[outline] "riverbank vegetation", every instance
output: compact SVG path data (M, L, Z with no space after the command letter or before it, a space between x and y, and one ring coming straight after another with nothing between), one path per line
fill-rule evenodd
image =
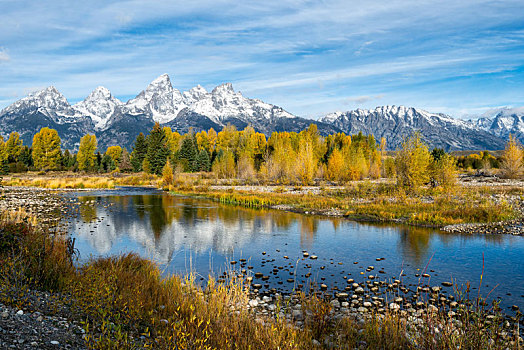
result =
M451 224L506 221L518 216L521 204L496 195L484 196L485 193L495 194L492 190L466 188L459 183L457 175L474 169L504 177L518 179L524 175L524 152L521 146L511 135L506 148L498 158L486 151L457 157L440 149L429 150L421 135L416 133L405 139L395 152L387 152L384 138L378 143L372 135L346 135L342 133L322 137L314 124L300 132L274 132L269 138L249 127L239 131L233 126L227 126L218 133L214 130L187 133L183 135L157 123L148 135L139 134L131 154L117 145L109 147L103 155L98 150L95 135L86 135L81 139L77 154L60 151L60 140L56 131L45 128L35 135L32 148L22 145L17 133L12 133L7 141L0 140L0 158L4 172L20 169L41 169L35 173L10 174L4 181L4 185L45 187L54 189L113 188L120 185L157 186L180 194L205 196L223 203L254 207L283 207L300 212L334 213L361 220L398 221L421 225L441 226ZM291 187L318 186L316 193L306 191L264 191L266 187ZM260 189L239 189L216 186L224 183L260 186ZM54 174L51 169L69 169L69 172Z
M304 317L301 326L284 317L274 318L255 313L253 308L248 307L251 296L246 277L234 277L224 284L212 281L201 287L190 277L173 276L163 277L155 264L134 255L93 259L80 266L75 265L74 242L67 238L44 231L34 224L34 219L22 212L3 214L0 224L0 302L30 312L39 306L28 303L32 290L48 291L45 313L58 312L81 325L85 332L83 337L87 347L97 349L172 348L195 349L316 349L320 348L441 349L455 348L492 349L519 348L518 325L513 329L504 325L506 318L498 313L496 305L485 307L482 299L468 301L456 295L460 305L452 314L445 308L421 313L420 321L415 324L403 312L392 307L386 311L358 321L349 317L333 317L332 304L322 295L296 295L301 304Z

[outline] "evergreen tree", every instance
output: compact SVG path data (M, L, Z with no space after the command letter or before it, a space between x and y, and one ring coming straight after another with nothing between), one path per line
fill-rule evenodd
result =
M101 158L100 165L100 171L104 172L108 172L113 171L116 167L115 163L113 159L110 155L106 154Z
M197 159L198 155L196 138L192 135L188 135L183 141L178 154L179 163L183 165L185 172L192 172L198 170Z
M77 158L79 169L86 171L92 170L98 167L97 157L95 153L97 147L97 143L96 136L88 134L81 138L80 143L79 149L77 154Z
M158 175L160 175L169 155L169 149L167 143L167 139L164 130L161 128L159 123L156 123L153 128L148 137L147 144L148 144L146 158L148 161L151 173Z
M438 162L446 153L445 152L442 148L434 148L431 153L431 155L433 158L433 160Z
M61 157L61 152L60 145L61 141L57 131L46 127L45 127L33 136L32 155L35 167L39 169L55 169L60 165Z
M19 161L23 163L26 167L30 167L33 166L32 149L27 146L23 146L22 150L19 157Z
M75 160L74 156L70 153L70 151L66 149L62 157L62 166L67 169L71 169L74 165L75 164Z
M208 153L206 149L202 149L199 153L196 162L197 167L196 171L202 171L206 172L210 171L211 165L210 158Z
M143 133L140 133L135 141L134 147L130 157L131 164L134 172L138 172L143 170L142 165L147 153L148 148L146 139Z
M122 155L120 161L118 165L119 169L123 172L129 172L133 170L132 163L131 165L130 155L128 151L124 148L122 151Z

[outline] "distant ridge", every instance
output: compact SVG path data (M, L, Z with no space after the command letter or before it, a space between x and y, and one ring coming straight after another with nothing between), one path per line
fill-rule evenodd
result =
M524 110L501 110L496 115L483 117L475 121L464 121L442 114L434 114L415 108L400 106L384 106L371 110L356 109L352 111L331 113L316 121L295 116L280 107L255 99L246 98L239 92L235 91L231 83L220 84L210 92L199 85L183 93L173 87L169 75L163 74L154 80L135 97L124 103L113 96L109 90L101 86L97 87L82 101L71 106L65 97L54 87L49 87L19 100L0 111L0 134L5 137L12 131L19 132L25 144L31 144L33 135L42 127L49 127L57 130L62 140L62 147L73 150L77 148L81 137L87 133L96 133L100 149L104 151L109 145L121 145L131 150L136 136L141 132L148 134L155 122L174 128L180 132L186 132L191 128L196 131L206 130L212 127L218 131L227 124L233 124L240 130L249 125L268 136L275 131L301 131L313 123L317 124L319 132L323 135L339 132L373 134L377 140L385 137L389 150L398 147L403 138L417 130L421 132L426 142L432 147L441 147L448 150L485 149L503 149L509 131L522 140L524 136Z

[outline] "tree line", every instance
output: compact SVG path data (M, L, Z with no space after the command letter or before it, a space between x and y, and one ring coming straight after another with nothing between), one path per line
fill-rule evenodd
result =
M405 140L394 155L387 155L385 138L378 141L372 135L336 133L323 138L319 133L315 124L300 132L273 132L269 138L249 126L242 130L237 130L234 126L228 125L218 132L211 130L181 134L168 127L161 127L157 122L147 136L140 133L136 139L131 153L119 146L110 146L103 154L99 152L95 134L82 136L77 154L61 150L61 140L56 130L44 128L34 135L31 147L24 145L18 133L12 132L6 142L0 136L0 173L19 172L29 170L63 170L93 172L142 172L170 177L175 172L211 172L218 178L235 178L253 181L288 184L312 184L317 178L338 183L367 178L395 177L400 185L413 188L429 183L439 186L451 186L455 181L458 166L477 168L503 166L508 177L518 177L522 175L522 147L511 135L503 158L495 158L487 151L465 157L454 157L440 149L429 150L419 134L414 134Z

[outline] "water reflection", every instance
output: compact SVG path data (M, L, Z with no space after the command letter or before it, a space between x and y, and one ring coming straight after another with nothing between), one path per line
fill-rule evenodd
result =
M296 277L299 284L308 270L314 276L327 278L323 282L345 287L346 283L342 276L361 277L367 266L373 265L386 271L385 277L397 276L402 269L415 284L417 269L424 269L432 256L430 268L438 272L431 278L437 284L452 277L478 284L474 281L482 272L482 255L486 258L484 282L491 285L502 284L498 289L504 293L510 291L518 297L524 293L524 277L521 273L524 269L524 239L520 237L502 236L462 236L428 229L395 225L355 223L341 218L329 218L270 210L255 210L217 204L213 202L167 195L159 192L127 190L75 194L79 201L79 215L71 224L71 234L77 238L77 245L84 259L91 255L106 255L134 251L163 265L171 272L181 272L187 264L186 254L192 255L195 268L205 277L210 271L223 270L227 260L245 258L260 271L269 276L275 265L285 266L302 258L302 249L318 256L318 260L304 260L298 268ZM271 277L273 285L290 277ZM501 276L512 277L502 281ZM376 262L379 257L387 258Z

